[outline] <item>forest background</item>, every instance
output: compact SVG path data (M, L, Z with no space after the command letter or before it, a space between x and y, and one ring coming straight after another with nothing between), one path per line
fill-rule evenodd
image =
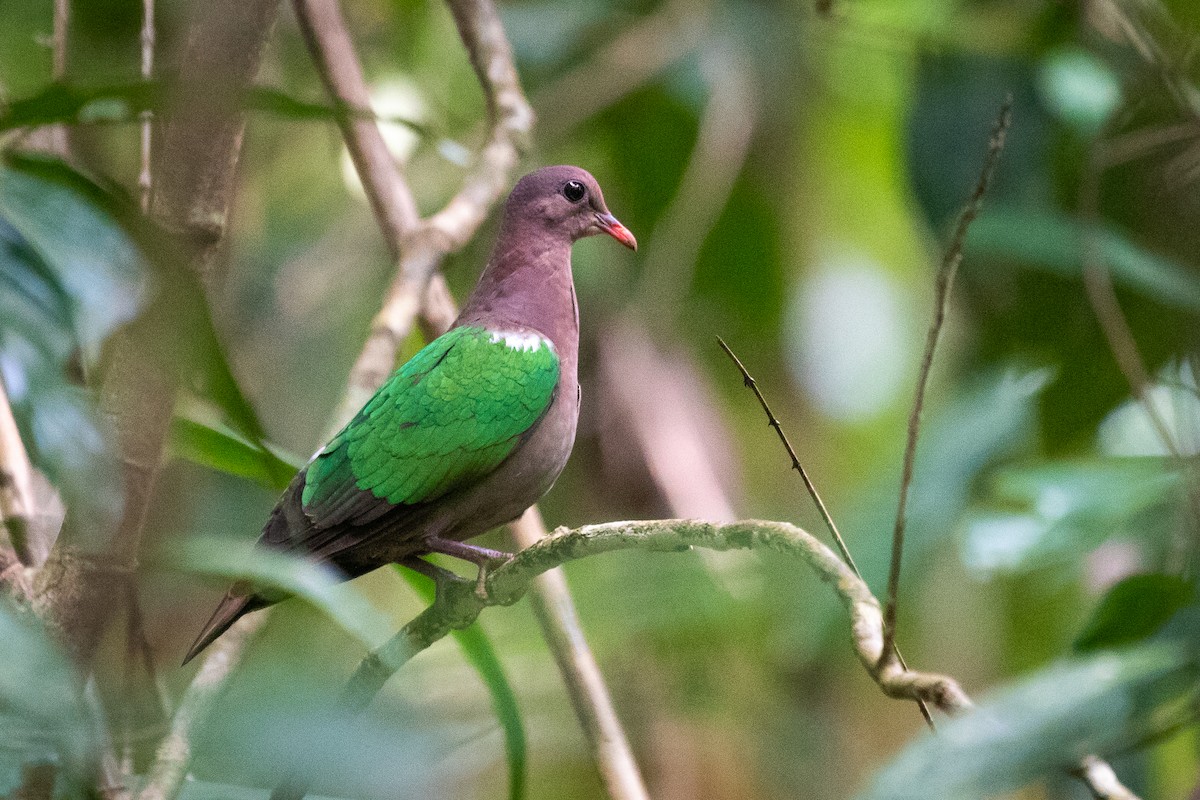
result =
M406 192L424 215L444 207L467 178L489 189L471 205L480 215L519 174L544 164L578 163L599 178L609 206L641 241L637 255L592 239L574 248L582 331L583 414L573 459L540 510L551 528L632 519L787 520L826 540L823 521L718 335L753 373L878 598L886 598L906 435L945 253L964 253L929 383L908 508L897 638L911 667L950 675L988 708L927 732L915 705L886 698L855 656L844 606L803 563L774 552L604 553L566 567L576 606L641 775L654 798L1105 796L1070 773L1087 753L1107 757L1128 789L1147 800L1200 797L1196 453L1200 443L1196 318L1200 313L1200 91L1197 87L1200 7L1190 0L788 2L576 0L502 3L498 11L535 126L503 73L487 95L469 59L499 45L459 38L491 3L351 0L340 11ZM205 17L195 4L158 0L148 38L142 3L3 0L0 30L0 378L33 474L19 486L10 434L5 450L3 581L16 600L0 610L0 795L31 797L164 786L186 798L261 797L287 775L305 771L319 794L340 797L623 797L578 718L530 602L486 610L467 639L439 641L402 669L361 716L335 702L367 651L422 610L429 594L383 569L338 592L291 561L252 567L248 549L290 472L329 432L383 300L414 243L403 200L390 228L377 186L363 187L345 143L376 122L330 100L339 62L314 59L335 3L205 3L226 38L190 39ZM308 587L307 600L284 603L198 705L196 668L176 666L229 576ZM447 317L443 285L462 300L487 256L495 219L457 226L423 319L397 344L403 360ZM189 136L231 149L192 169L162 156ZM964 242L952 233L986 162L996 170ZM189 756L159 785L163 738L182 723ZM78 564L107 575L94 594L62 599ZM153 428L156 407L169 431L131 462L130 430ZM222 186L195 180L232 151ZM993 144L1000 109L1011 110L1002 153ZM130 467L151 477L131 496ZM129 539L129 508L145 509ZM502 531L480 542L513 548Z

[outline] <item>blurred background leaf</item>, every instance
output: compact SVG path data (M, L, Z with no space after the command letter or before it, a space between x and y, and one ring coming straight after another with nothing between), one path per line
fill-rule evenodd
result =
M84 699L83 686L69 661L29 611L18 609L5 600L0 600L0 637L5 645L0 651L0 793L12 797L21 784L23 770L39 764L52 764L58 771L58 792L63 796L84 791L96 768L98 722Z
M1140 744L1149 737L1195 718L1197 661L1186 649L1154 646L1053 665L991 698L966 715L940 726L937 737L925 735L877 774L872 789L860 797L866 800L877 800L936 796L953 800L992 795L1013 790L1049 772L1073 768L1086 754L1111 754Z
M1193 584L1174 575L1154 574L1138 574L1121 580L1104 596L1075 641L1076 650L1085 652L1122 646L1147 638L1161 628L1182 608L1194 599L1195 589Z

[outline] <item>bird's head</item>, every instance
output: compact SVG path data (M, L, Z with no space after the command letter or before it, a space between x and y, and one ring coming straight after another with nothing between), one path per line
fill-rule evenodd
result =
M554 235L563 235L570 241L604 232L631 249L637 250L637 241L628 229L608 211L601 189L593 176L583 169L572 166L553 166L540 169L526 175L518 182L510 195L505 208L506 218L537 221Z

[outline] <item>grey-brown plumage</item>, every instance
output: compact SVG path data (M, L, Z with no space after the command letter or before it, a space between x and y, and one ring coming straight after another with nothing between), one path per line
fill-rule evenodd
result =
M483 565L498 554L463 541L517 517L552 487L573 447L580 399L577 371L579 321L570 263L571 244L582 237L604 232L636 250L635 237L609 212L594 177L575 166L544 167L522 178L507 200L497 241L487 267L453 327L397 371L356 417L291 481L264 527L260 545L305 554L338 567L349 579L389 562L420 566L414 559L429 552L445 553ZM272 603L241 582L231 588L186 655L185 664L244 614Z

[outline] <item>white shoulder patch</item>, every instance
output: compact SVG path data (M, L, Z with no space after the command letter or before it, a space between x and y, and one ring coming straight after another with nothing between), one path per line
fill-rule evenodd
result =
M490 339L493 344L502 342L509 348L525 352L535 352L544 345L553 352L554 348L553 343L548 339L540 334L533 331L492 331Z

